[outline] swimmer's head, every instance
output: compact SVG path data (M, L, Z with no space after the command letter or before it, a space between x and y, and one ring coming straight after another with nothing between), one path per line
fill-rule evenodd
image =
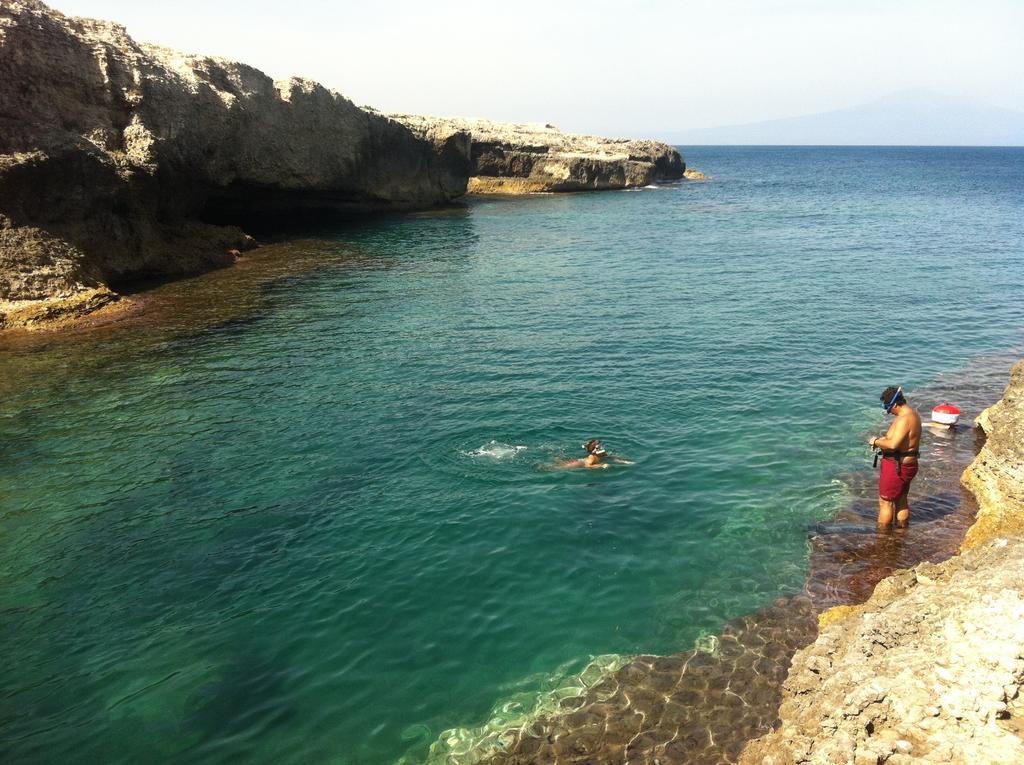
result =
M889 386L880 396L881 403L886 413L891 413L895 406L905 404L906 400L903 394L901 386Z
M597 439L593 439L582 445L582 448L590 454L597 456L601 456L607 453L601 441Z

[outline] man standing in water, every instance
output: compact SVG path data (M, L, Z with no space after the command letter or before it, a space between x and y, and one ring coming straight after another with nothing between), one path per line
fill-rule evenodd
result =
M892 522L895 514L896 528L904 528L908 525L910 512L908 497L910 485L918 470L919 448L922 428L921 417L907 402L900 387L890 387L879 396L886 413L896 415L885 436L873 438L869 442L872 447L881 450L882 458L879 482L879 508L878 523L879 529L887 529Z

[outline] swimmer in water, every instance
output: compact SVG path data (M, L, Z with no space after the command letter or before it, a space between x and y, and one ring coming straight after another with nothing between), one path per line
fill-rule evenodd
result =
M611 463L624 464L629 465L634 463L608 453L599 439L592 439L581 446L587 452L587 456L583 458L570 460L560 463L559 467L570 468L608 468Z

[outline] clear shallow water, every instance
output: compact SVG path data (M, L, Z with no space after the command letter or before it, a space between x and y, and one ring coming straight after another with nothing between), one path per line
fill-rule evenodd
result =
M0 463L0 640L5 658L0 743L11 760L389 762L406 753L419 757L444 729L483 723L495 704L546 688L601 654L671 653L804 583L810 527L847 504L851 488L837 479L867 460L862 434L880 425L877 391L891 382L923 387L982 352L1019 345L1024 318L1024 150L706 148L687 151L688 162L716 180L637 192L474 201L462 210L379 219L266 250L263 267L236 275L250 292L230 295L232 315L211 315L208 307L232 290L229 273L170 288L184 307L161 322L3 350ZM593 435L638 464L604 471L551 471L547 467Z

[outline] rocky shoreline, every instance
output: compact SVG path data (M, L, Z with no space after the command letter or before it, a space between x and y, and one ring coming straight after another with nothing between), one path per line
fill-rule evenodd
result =
M636 188L658 183L703 177L698 171L687 171L685 162L676 149L659 141L614 139L565 133L551 124L511 124L479 119L447 118L394 114L389 116L405 125L418 135L428 137L438 130L443 133L462 131L471 135L470 175L467 192L475 194L518 194Z
M0 6L0 328L55 327L86 315L99 322L133 309L118 290L137 278L175 278L230 265L256 243L240 227L247 218L421 209L449 204L466 193L511 194L631 188L701 176L666 144L566 134L550 125L515 125L476 120L378 114L308 80L275 81L246 65L137 43L117 24L66 17L36 0L13 0ZM836 606L818 615L814 600L802 594L727 625L712 647L668 657L639 656L563 706L562 711L506 738L496 762L614 761L788 763L1024 762L1024 596L1024 362L1019 362L1002 399L977 418L987 442L963 475L963 484L978 498L979 512L956 557L941 563L923 563L882 580L863 604ZM730 724L704 719L698 706L711 693Z
M298 78L276 81L246 64L136 42L116 23L68 17L36 0L11 0L0 5L0 329L58 327L119 301L125 286L144 279L173 279L227 266L256 242L242 230L252 221L311 219L394 210L417 210L450 205L468 192L523 192L617 189L682 178L686 167L678 151L666 144L569 135L548 126L535 130L479 120L391 117L357 105L318 83Z
M1024 363L1014 364L1009 385L1000 401L979 415L977 425L988 435L984 445L961 479L978 500L978 513L961 546L962 554L938 565L925 563L881 581L868 601L859 606L834 608L820 616L821 631L814 643L797 653L784 686L780 728L747 746L740 761L746 765L760 763L888 763L898 765L920 762L1008 763L1024 761L1024 702L1019 695L1024 676L1024 544Z

